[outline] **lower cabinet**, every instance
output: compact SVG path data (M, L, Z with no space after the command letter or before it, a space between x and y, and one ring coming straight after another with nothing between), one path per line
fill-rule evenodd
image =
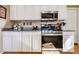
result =
M10 31L10 35L8 32L3 32L3 51L12 51L12 33Z
M63 32L63 52L74 52L74 34L75 36L74 32Z
M3 31L3 51L10 52L41 52L41 31L24 31L20 32L16 31L12 32L14 31ZM74 50L74 32L63 32L63 52L73 52Z
M41 52L41 39L40 41L41 37L41 32L34 32L36 33L32 33L32 51L35 52L39 52L37 51Z
M22 32L22 43L21 41L22 47L22 51L25 52L31 52L32 51L31 44L31 39L32 41L31 36L31 32Z
M12 32L12 40L11 38L12 42L12 51L17 52L22 51L21 44L22 39L21 38L21 32Z
M3 34L3 51L14 52L41 52L41 31L30 31L16 32L18 31L14 32L16 31L12 32L4 31Z

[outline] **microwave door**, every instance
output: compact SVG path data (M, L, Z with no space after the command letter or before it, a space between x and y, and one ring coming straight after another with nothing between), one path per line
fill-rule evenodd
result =
M42 13L41 18L52 18L53 20L53 14L51 13Z

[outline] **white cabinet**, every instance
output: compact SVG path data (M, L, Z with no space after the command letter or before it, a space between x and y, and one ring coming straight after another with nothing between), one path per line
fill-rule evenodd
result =
M32 34L32 51L35 52L41 52L41 31L37 31L33 33Z
M10 20L23 20L24 18L24 12L25 14L24 9L24 5L13 5L11 6L10 7Z
M32 32L28 31L30 32L22 32L22 48L23 50L21 51L26 52L41 52L41 31L30 31Z
M41 15L40 8L39 6L32 6L34 5L26 6L25 4L24 9L25 14L24 12L24 14L25 18L23 19L28 20L40 20L41 19Z
M74 52L74 32L63 32L63 52Z
M41 7L39 6L32 6L32 20L41 20Z
M7 31L4 31L3 34L3 51L7 51L16 52L41 52L41 31L26 31L20 32L16 31L12 32L11 30L11 32Z
M40 13L41 15L40 10L39 6L26 5L13 5L11 6L10 7L10 20L39 20L41 18Z
M57 11L58 9L57 10L58 5L42 5L41 8L41 12L45 11L49 11L54 12L52 11Z
M3 51L9 51L7 52L11 51L9 52L13 51L11 52L17 52L22 50L21 45L21 32L11 32L5 31L7 32L3 32Z
M41 18L41 12L46 11L53 11L51 12L56 11L58 11L59 15L58 16L60 20L62 19L66 19L67 18L66 15L67 15L66 12L67 14L66 10L67 12L66 6L62 5L40 5L42 6L34 5L11 5L10 8L10 20L40 20Z
M12 36L11 32L3 32L3 51L8 51L8 52L12 51ZM9 35L9 33L10 33L10 34Z
M31 32L22 32L22 51L25 52L31 52L32 48L31 47Z
M34 14L33 13L33 8L34 7L25 5L24 8L24 13L25 11L24 15L24 19L27 20L31 20L32 19ZM17 7L18 7L18 6L17 5Z
M12 51L17 52L22 51L21 44L22 39L21 38L21 32L12 32L12 39L9 39L13 42L11 43L12 45Z

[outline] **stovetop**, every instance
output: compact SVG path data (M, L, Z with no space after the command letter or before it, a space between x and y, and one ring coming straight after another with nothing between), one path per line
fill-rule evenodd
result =
M62 31L58 31L48 30L42 30L42 33L46 33L53 34L51 33L56 34L62 34Z

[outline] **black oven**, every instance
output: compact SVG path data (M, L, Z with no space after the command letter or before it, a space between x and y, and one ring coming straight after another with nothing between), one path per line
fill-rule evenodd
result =
M52 42L51 43L56 47L54 48L63 48L63 36L61 35L57 36L42 36L42 45L48 43Z

